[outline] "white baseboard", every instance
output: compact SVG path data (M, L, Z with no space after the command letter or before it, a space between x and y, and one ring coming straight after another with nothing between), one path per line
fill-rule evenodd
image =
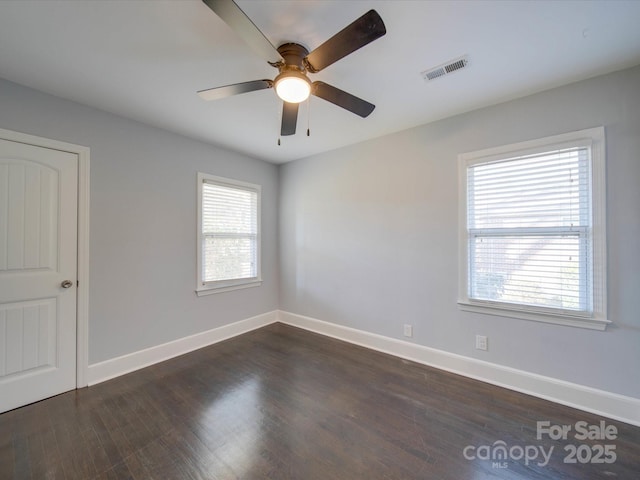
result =
M640 426L640 399L617 394L549 377L491 363L360 330L355 329L284 311L278 311L277 320L282 323L301 328L399 357L530 395L634 425Z
M88 385L93 385L172 358L219 342L273 323L277 321L277 311L273 311L216 328L146 349L91 365L87 368Z

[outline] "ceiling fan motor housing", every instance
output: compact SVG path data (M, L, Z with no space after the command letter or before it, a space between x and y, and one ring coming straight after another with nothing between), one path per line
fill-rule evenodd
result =
M296 43L286 43L279 46L277 50L284 60L284 67L294 67L304 73L307 69L304 60L309 52L304 46Z

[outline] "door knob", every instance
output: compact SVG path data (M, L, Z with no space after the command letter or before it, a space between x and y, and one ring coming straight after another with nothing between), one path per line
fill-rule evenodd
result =
M66 289L71 287L73 284L74 283L70 280L66 280L61 283L61 287Z

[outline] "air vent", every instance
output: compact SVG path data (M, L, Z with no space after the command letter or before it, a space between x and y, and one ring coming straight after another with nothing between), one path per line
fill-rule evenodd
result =
M459 58L450 61L446 63L424 71L420 73L425 81L431 81L464 68L468 65L468 59L466 55Z

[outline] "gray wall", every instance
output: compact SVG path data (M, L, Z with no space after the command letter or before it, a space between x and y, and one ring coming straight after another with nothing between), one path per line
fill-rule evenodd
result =
M286 164L280 168L280 240L281 262L280 309L394 338L402 338L402 324L414 324L413 342L450 352L640 398L640 381L637 372L640 360L640 185L640 66L451 118L346 148ZM609 318L615 323L603 332L459 311L457 304L458 205L457 178L457 155L462 153L601 125L605 125L607 141L608 284ZM489 352L473 349L476 333L489 336Z
M90 147L91 151L89 363L95 363L277 309L278 293L277 252L277 194L278 175L276 166L225 150L0 80L0 128L46 137ZM201 297L195 296L196 274L196 175L198 171L237 179L262 185L263 283L260 287Z

